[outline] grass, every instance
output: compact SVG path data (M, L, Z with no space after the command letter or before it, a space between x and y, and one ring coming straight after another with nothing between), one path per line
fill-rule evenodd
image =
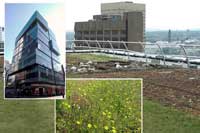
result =
M19 100L20 101L12 100L3 100L3 84L1 80L0 85L0 133L54 133L54 102L50 100L51 101L33 100L23 100L25 101Z
M57 133L68 132L114 132L112 133L121 132L126 132L141 133L141 81L139 80L134 81L130 80L85 80L78 81L80 80L70 80L66 82L68 86L67 91L67 99L63 101L64 100L57 100Z
M175 108L166 107L154 101L146 100L145 98L144 103L144 133L199 133L200 129L200 117L191 115L188 113L182 112L179 110L173 109Z
M67 64L78 64L80 62L86 62L91 60L92 61L99 61L97 62L103 61L118 60L123 60L121 59L116 57L112 57L107 55L94 54L82 53L76 54L78 53L75 53L71 54L67 54L67 62L66 60Z

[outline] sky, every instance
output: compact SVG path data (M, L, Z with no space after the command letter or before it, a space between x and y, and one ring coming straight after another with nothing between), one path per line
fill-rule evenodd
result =
M200 29L200 1L198 0L133 0L134 3L142 3L146 4L146 29L149 30L166 30L170 29L175 30L196 29L196 28ZM91 17L96 14L100 14L100 4L102 3L115 2L124 1L122 0L66 0L66 6L65 11L66 15L66 30L69 31L73 31L74 23L74 22L81 21L86 21L93 18ZM127 1L131 1L129 0L124 0Z
M200 1L196 0L134 0L133 3L144 3L146 6L146 20L145 24L146 26L146 30L169 30L167 29L175 30L200 29L200 11L199 4L200 6ZM73 31L74 27L74 22L81 21L86 21L93 18L91 17L96 14L100 14L100 3L115 2L122 1L124 0L34 0L34 2L51 2L49 3L56 2L66 2L62 6L64 7L63 11L53 11L48 15L46 11L42 8L40 8L43 16L53 22L51 25L53 30L58 30ZM14 31L8 36L15 38L15 33L18 33L19 31L25 23L27 19L31 16L33 8L34 7L23 10L17 10L10 15L14 18L21 17L22 18L11 21L7 24L13 25L9 29L13 28ZM2 1L0 4L0 26L4 26L4 5ZM7 44L6 42L6 47L14 44L9 38ZM20 0L15 0L15 2L19 2L24 3L30 2L32 1ZM13 2L12 0L2 0L7 3ZM63 27L57 23L64 23L64 27ZM4 57L11 57L13 53ZM56 29L56 26L61 27ZM58 41L61 40L57 38ZM65 58L63 53L63 58ZM55 17L59 17L58 19ZM64 48L60 50L64 50ZM22 14L24 15L17 15ZM50 18L47 17L51 16ZM61 44L63 43L58 43Z
M200 23L200 11L199 4L200 6L200 1L196 0L132 0L135 3L142 3L146 4L146 29L149 30L169 30L167 29L177 30L196 29L196 28L200 29L199 25ZM34 2L49 2L56 1L60 2L64 1L65 3L65 10L64 12L65 16L63 20L65 20L66 24L65 25L65 30L68 31L73 31L74 27L74 22L81 21L87 21L87 20L92 18L92 16L96 14L100 14L100 4L103 3L112 2L125 1L123 0L34 0ZM4 16L3 4L1 1L0 6L0 10L1 8L0 15L0 26L4 24L4 20L3 22ZM15 2L28 2L25 0L15 0ZM2 0L5 2L11 2L14 0ZM27 1L31 3L31 0Z
M46 4L42 3L38 4L24 4L20 3L20 4L7 3L5 6L5 12L6 10L5 17L5 51L4 55L6 60L12 61L12 58L14 50L15 44L15 40L17 36L27 22L36 10L43 16L48 23L49 28L52 30L56 37L57 44L61 53L65 53L65 22L63 21L64 15L64 4L62 3L52 4ZM60 54L60 59L62 64L65 65L65 54Z

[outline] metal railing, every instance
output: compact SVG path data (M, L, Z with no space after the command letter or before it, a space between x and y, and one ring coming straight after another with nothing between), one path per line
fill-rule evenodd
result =
M166 60L171 60L175 58L177 59L178 62L184 62L186 63L188 68L190 68L193 57L194 59L198 59L196 63L198 64L199 62L200 65L200 45L194 45L174 44L172 45L168 44L150 43L144 42L136 42L116 41L108 41L88 40L67 40L66 43L68 44L70 43L71 44L71 48L70 49L74 50L78 49L97 50L106 52L110 51L110 53L115 54L120 53L116 51L123 51L126 56L130 59L131 53L137 53L141 55L142 53L143 59L144 57L146 61L144 62L148 63L148 59L151 58L153 58L152 55L154 55L154 60L155 59L158 59L162 61L164 66L165 64L166 66ZM166 47L171 47L171 49L176 47L181 52L178 54L173 55L173 57L165 52ZM190 55L187 49L192 47L199 48L199 55L194 56L190 56ZM149 54L147 50L148 48L148 46L156 48L157 46L157 53L153 54ZM130 48L129 46L134 44L134 46L138 48L139 46L139 49ZM178 58L179 56L179 59L176 58Z

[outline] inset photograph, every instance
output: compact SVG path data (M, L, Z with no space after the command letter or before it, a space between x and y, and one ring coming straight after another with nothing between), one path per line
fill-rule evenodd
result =
M142 129L142 80L138 79L92 79L67 79L67 95L66 100L56 100L56 129L57 133L70 132L110 132L114 133L121 132L126 132L141 133Z
M65 56L65 51L62 51L65 49L65 45L64 16L64 6L62 3L58 3L24 4L20 3L16 4L12 3L6 3L5 6L5 71L5 98L34 98L57 99L61 99L65 98Z

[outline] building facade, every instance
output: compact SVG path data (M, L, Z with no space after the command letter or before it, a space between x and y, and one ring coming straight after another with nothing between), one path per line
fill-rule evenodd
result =
M101 15L94 15L92 20L87 21L83 22L76 22L75 25L74 29L75 33L75 39L78 40L99 40L108 41L106 40L115 41L119 41L138 42L142 42L146 39L144 39L145 29L145 5L143 4L137 4L130 2L119 2L115 3L105 3L101 4ZM143 47L139 44L135 44L131 43L132 44L126 44L127 46L130 50L139 51L139 52L143 51ZM114 44L113 48L120 48L124 45ZM79 45L78 43L75 45Z
M4 71L4 41L3 37L4 33L4 27L0 27L0 73L2 74ZM1 74L1 76L2 76L2 75Z
M60 54L57 45L55 36L49 27L47 21L42 17L38 11L36 11L29 20L16 38L15 45L14 53L12 61L12 65L11 72L9 76L12 82L8 87L12 87L16 89L21 92L28 94L53 95L64 94L65 78L64 70L60 62L59 57Z
M3 55L4 49L4 40L3 39L4 27L0 27L0 55Z

